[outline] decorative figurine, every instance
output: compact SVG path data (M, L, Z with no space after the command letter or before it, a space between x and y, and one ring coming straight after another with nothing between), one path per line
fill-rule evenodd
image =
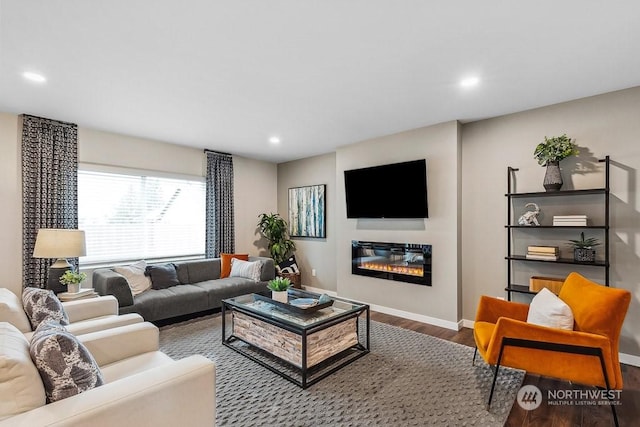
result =
M538 226L540 225L537 219L538 214L540 213L540 209L537 204L533 203L527 203L524 207L532 207L535 209L532 211L528 211L523 214L518 220L518 225L531 226Z

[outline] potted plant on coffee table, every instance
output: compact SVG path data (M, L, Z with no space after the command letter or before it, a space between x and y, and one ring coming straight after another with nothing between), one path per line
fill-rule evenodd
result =
M75 272L72 270L67 270L59 279L60 283L67 286L67 291L70 293L76 293L80 291L80 283L86 279L86 273L82 272Z
M546 166L546 171L543 184L546 191L558 191L562 187L563 182L559 165L560 161L572 155L578 154L577 146L571 138L564 134L560 136L548 138L544 136L544 142L538 144L535 149L534 156L540 165Z
M267 286L272 292L272 299L284 303L288 303L288 290L291 286L291 281L287 278L280 277L276 277L268 282Z
M595 262L595 249L592 248L601 244L597 239L592 237L588 238L585 238L584 232L581 232L579 240L569 240L570 244L574 249L574 260L581 262Z

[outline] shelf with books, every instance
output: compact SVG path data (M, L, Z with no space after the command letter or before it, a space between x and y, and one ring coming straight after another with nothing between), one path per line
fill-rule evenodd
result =
M554 274L561 270L567 269L566 274L572 271L561 265L572 265L576 271L586 267L598 267L603 273L602 283L609 287L610 253L609 243L610 219L610 195L609 176L610 160L608 156L598 162L604 163L604 187L587 189L517 193L514 189L514 179L517 168L507 167L507 222L505 226L507 233L507 284L505 290L510 301L512 293L535 294L528 286L516 283L524 281L522 276L533 270L543 272L549 268L543 265L555 265ZM562 238L572 230L591 230L598 239L602 238L602 246L598 246L601 256L593 262L578 261L571 257L566 249L560 250L559 245L567 246L567 241L573 237ZM547 213L547 217L540 220L541 225L524 225L518 224L516 211L526 202L525 198L535 200L536 216L539 208ZM526 268L518 262L536 263ZM557 197L567 197L566 201ZM517 275L521 280L516 280Z
M505 225L505 228L518 229L597 229L608 230L609 227L604 225L595 225L577 226L561 225L563 226L545 225L535 226L513 225Z
M543 259L535 259L527 258L526 255L512 255L504 258L507 260L514 261L537 262L544 262L552 264L572 264L585 266L604 267L608 267L609 265L607 262L598 260L591 262L577 261L572 258L559 258L555 260Z

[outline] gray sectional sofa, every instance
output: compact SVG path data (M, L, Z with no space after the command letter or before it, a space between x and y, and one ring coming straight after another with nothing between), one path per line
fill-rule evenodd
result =
M114 295L118 301L120 314L131 313L138 313L147 321L156 321L195 313L221 307L221 300L245 294L268 291L267 282L275 277L275 268L273 259L264 257L249 257L249 261L263 261L260 281L256 281L242 277L232 277L220 278L221 268L221 258L174 263L180 284L163 289L150 289L134 297L125 277L117 273L111 268L101 268L93 271L93 288L101 295Z

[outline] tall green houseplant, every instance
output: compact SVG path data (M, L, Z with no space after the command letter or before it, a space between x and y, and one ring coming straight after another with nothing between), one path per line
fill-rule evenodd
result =
M289 238L287 222L276 213L268 214L264 213L259 216L258 228L260 232L268 241L268 249L272 258L278 264L288 258L296 248L295 243Z

